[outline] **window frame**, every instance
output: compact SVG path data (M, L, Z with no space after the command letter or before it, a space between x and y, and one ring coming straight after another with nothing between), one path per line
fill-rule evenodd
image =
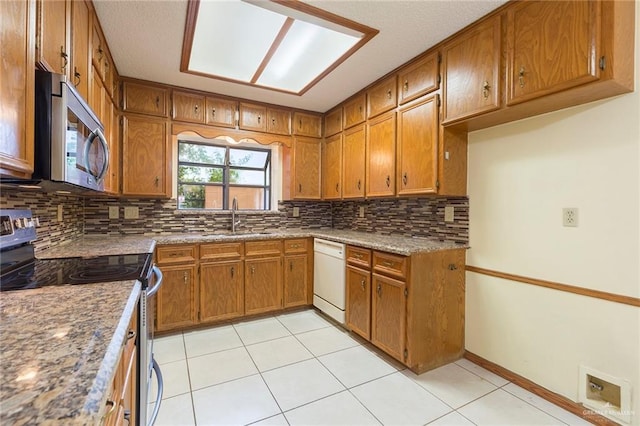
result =
M177 171L176 175L177 189L177 208L180 210L203 211L221 211L230 210L231 201L229 198L230 192L230 188L254 188L264 190L262 195L264 208L260 209L244 209L242 210L263 211L271 211L271 199L273 182L272 151L270 148L262 148L220 143L220 144L182 139L178 139L177 152ZM218 209L202 207L181 207L180 196L179 191L180 185L206 186L222 187L222 208ZM181 144L197 145L224 149L224 159L222 164L218 164L202 162L193 162L180 160L180 148ZM197 182L181 181L179 178L179 170L181 166L194 167L204 167L222 170L222 182ZM263 168L234 165L230 165L230 150L250 151L267 153ZM230 182L230 175L233 170L239 170L258 171L263 173L263 185L247 184L239 184Z

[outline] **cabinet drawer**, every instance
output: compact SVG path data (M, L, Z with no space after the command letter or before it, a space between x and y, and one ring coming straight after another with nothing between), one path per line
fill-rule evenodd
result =
M407 257L381 252L373 251L373 268L375 272L385 275L401 278L407 278L407 268L408 262Z
M243 242L231 242L229 243L223 243L201 244L200 247L200 261L221 260L228 260L241 258L243 254Z
M307 252L307 248L308 246L307 241L309 240L302 238L304 239L289 239L284 241L284 252L288 254L289 253L302 253Z
M375 86L367 92L368 102L368 118L370 118L387 111L391 110L397 106L397 89L396 82L397 80L395 74Z
M183 263L191 263L196 261L197 255L197 245L168 245L166 246L158 246L156 251L157 255L157 263L161 265Z
M265 240L261 241L251 241L245 242L245 254L247 257L252 256L269 256L278 255L282 254L282 240Z
M369 270L371 267L371 251L372 250L353 246L347 246L346 253L347 263L353 265Z

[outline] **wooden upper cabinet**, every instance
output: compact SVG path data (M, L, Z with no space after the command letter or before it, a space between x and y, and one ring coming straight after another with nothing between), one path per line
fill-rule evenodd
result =
M170 174L171 160L169 142L169 128L167 120L155 118L138 116L125 116L123 118L122 167L122 195L126 195L146 197L167 198L171 196L171 178Z
M343 198L364 198L365 192L365 158L366 148L365 125L363 124L344 131L343 148L343 187L342 194Z
M99 74L100 78L104 78L104 69L107 59L107 49L105 41L98 24L97 19L94 14L94 18L92 21L92 34L91 43L92 47L91 52L91 59L94 70Z
M439 88L439 54L434 52L409 65L398 72L398 91L399 103L402 104L435 90Z
M291 134L290 128L291 118L291 112L285 109L271 108L267 108L267 132L272 134L289 135Z
M371 118L394 108L397 106L397 94L396 75L392 75L379 83L367 91L367 117Z
M560 91L598 79L599 73L598 63L601 53L600 44L601 36L598 22L601 6L601 1L591 0L589 1L558 1L548 2L542 1L518 2L508 9L507 20L507 104L514 104Z
M321 140L315 138L295 137L293 143L293 179L292 198L297 199L321 199L321 184L320 179L321 173Z
M0 171L18 177L31 177L34 166L34 153L33 124L34 120L35 40L36 9L34 0L26 1L0 1L0 43L3 59L0 63L0 116L2 120L0 127Z
M364 93L360 95L344 104L344 129L347 129L353 126L360 124L364 122L366 118L366 97Z
M322 153L322 191L323 199L340 199L342 195L342 134L337 134L325 140Z
M266 106L246 103L241 102L239 109L239 128L245 130L266 131L266 125L267 119Z
M322 118L320 115L298 112L294 112L293 116L292 131L293 135L305 136L318 138L322 136Z
M76 0L71 2L72 22L71 30L72 50L70 80L80 94L85 100L89 100L89 87L91 83L89 78L90 66L90 52L89 40L91 32L90 25L90 11L89 6L85 0Z
M167 87L147 85L129 81L125 81L123 87L123 111L164 117L168 117L168 91Z
M398 110L397 166L397 195L404 195L428 194L437 192L438 167L438 138L439 132L438 109L438 95L434 94L406 105Z
M172 96L173 100L173 112L172 110L173 119L179 121L184 121L196 123L205 123L205 99L204 95L186 92L174 91Z
M498 109L500 105L500 69L501 47L501 16L494 16L467 30L442 48L444 80L443 100L444 104L444 112L443 123L447 123L460 120Z
M325 115L324 122L324 136L327 137L332 136L342 131L343 127L343 111L342 106L331 111Z
M395 180L396 120L396 113L392 112L380 116L367 122L366 157L366 180L365 193L367 197L391 196L395 195Z
M57 1L37 0L37 32L36 61L41 67L49 71L66 75L68 71L70 58L70 34L71 2L67 0Z
M238 108L238 102L234 100L214 97L206 97L206 124L222 127L236 128L236 112Z

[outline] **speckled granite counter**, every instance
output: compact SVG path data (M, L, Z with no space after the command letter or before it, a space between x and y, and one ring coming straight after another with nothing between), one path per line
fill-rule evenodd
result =
M0 424L95 424L100 421L99 414L106 401L108 387L113 377L129 323L140 294L140 284L136 280L71 286L58 286L29 290L0 293Z
M268 239L287 238L317 237L348 244L404 255L410 255L416 253L455 249L468 248L468 245L449 242L436 241L423 238L384 235L346 230L328 229L324 230L280 230L262 234L250 233L228 234L213 234L209 235L193 234L158 235L153 237L158 244L192 244L196 243Z
M155 241L152 237L138 236L110 236L86 235L67 243L38 253L36 257L40 259L47 259L77 257L89 257L98 256L152 253L155 247Z

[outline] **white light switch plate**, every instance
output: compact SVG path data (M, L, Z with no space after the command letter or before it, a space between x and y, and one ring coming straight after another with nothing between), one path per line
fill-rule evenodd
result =
M299 217L300 215L300 208L298 207L293 207L293 214L292 212L293 217Z
M127 219L138 219L139 217L139 208L136 206L130 206L124 208L124 218Z
M454 220L454 206L445 206L444 213L444 221L447 222L453 222Z
M118 219L119 217L119 207L117 206L109 206L108 211L108 215L109 219Z
M63 205L61 204L60 203L57 207L57 220L58 222L62 222L63 220Z
M358 213L359 218L364 218L365 216L365 207L363 206L359 206L359 215Z

